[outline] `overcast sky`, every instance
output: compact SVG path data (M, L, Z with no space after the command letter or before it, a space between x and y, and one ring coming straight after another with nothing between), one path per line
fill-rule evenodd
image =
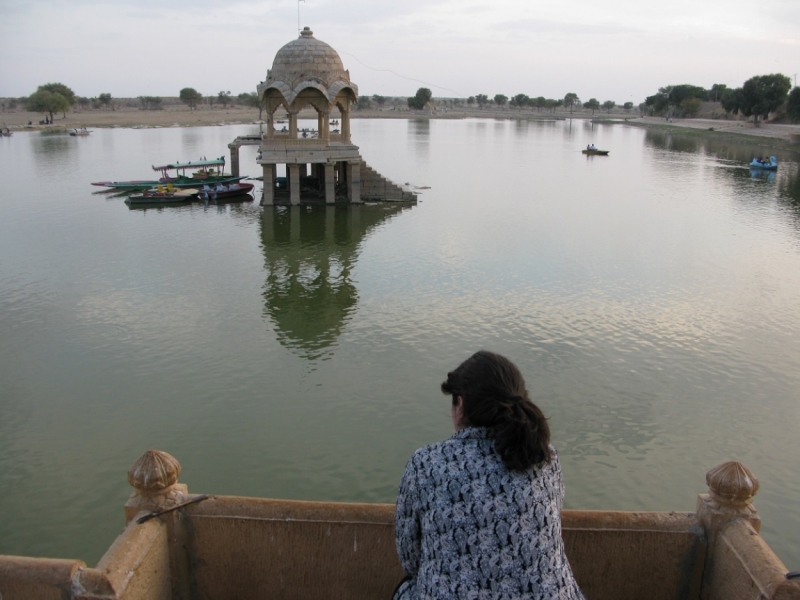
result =
M620 0L551 2L512 0L310 0L300 3L300 26L309 25L317 38L336 48L362 94L411 95L423 84L432 89L435 97L502 93L559 98L571 91L586 99L639 102L665 84L687 83L709 87L716 82L738 87L752 75L780 72L792 77L800 71L800 0L676 0L666 3ZM29 95L41 84L56 81L69 85L79 96L92 97L107 91L115 97L176 96L182 87L193 87L204 94L254 92L279 48L297 36L298 3L293 0L0 0L0 97Z

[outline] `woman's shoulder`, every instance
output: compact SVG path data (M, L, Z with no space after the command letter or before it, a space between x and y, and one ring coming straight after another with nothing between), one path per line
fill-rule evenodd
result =
M416 450L411 456L411 460L428 458L459 451L459 449L476 441L485 440L491 441L491 435L487 428L483 427L467 427L457 432L450 438L424 446Z

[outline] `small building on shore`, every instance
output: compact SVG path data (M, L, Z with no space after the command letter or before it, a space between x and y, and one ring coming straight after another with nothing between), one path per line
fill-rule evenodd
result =
M258 85L257 91L266 113L266 124L259 140L260 144L257 161L262 167L264 186L262 205L341 202L358 203L366 200L415 201L416 195L391 182L368 166L351 140L350 120L352 107L358 100L358 86L353 83L338 54L331 46L315 38L309 28L305 27L298 38L284 45L277 53L264 81ZM316 113L316 127L300 127L299 122L300 112L309 107ZM276 122L276 112L282 108L287 114L285 122ZM238 164L238 146L236 141L229 146L236 155L232 162ZM278 165L285 165L285 177L278 178Z

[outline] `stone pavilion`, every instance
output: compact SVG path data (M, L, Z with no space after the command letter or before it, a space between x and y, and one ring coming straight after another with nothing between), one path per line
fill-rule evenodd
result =
M413 201L416 195L397 186L367 166L351 139L350 126L351 110L358 100L358 86L353 83L338 54L331 46L315 38L311 30L306 26L298 38L284 45L277 53L264 81L256 87L266 114L266 124L260 138L260 148L256 159L263 169L264 190L262 204L289 203L294 205L307 202L326 203L342 202L357 203L368 200ZM310 107L316 114L316 127L298 127L300 111ZM287 122L276 122L276 111L282 108L288 114ZM286 178L277 178L277 165L286 166ZM238 146L232 162L238 166ZM230 145L233 154L235 143Z

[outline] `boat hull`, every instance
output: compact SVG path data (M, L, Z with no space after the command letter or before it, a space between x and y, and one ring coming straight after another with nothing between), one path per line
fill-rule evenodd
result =
M108 181L100 182L93 182L92 185L114 189L138 190L151 188L168 183L172 184L176 188L198 188L204 185L213 184L228 184L240 181L246 177L236 177L229 176L225 177L211 177L199 180L195 178L187 177L154 181L155 180L138 180L115 182Z
M591 150L585 149L581 152L586 155L591 155L606 156L608 155L610 151L606 150Z
M230 188L222 190L208 189L201 189L198 194L198 198L202 200L218 200L239 197L249 195L254 188L254 184L244 183L238 183L236 188Z

